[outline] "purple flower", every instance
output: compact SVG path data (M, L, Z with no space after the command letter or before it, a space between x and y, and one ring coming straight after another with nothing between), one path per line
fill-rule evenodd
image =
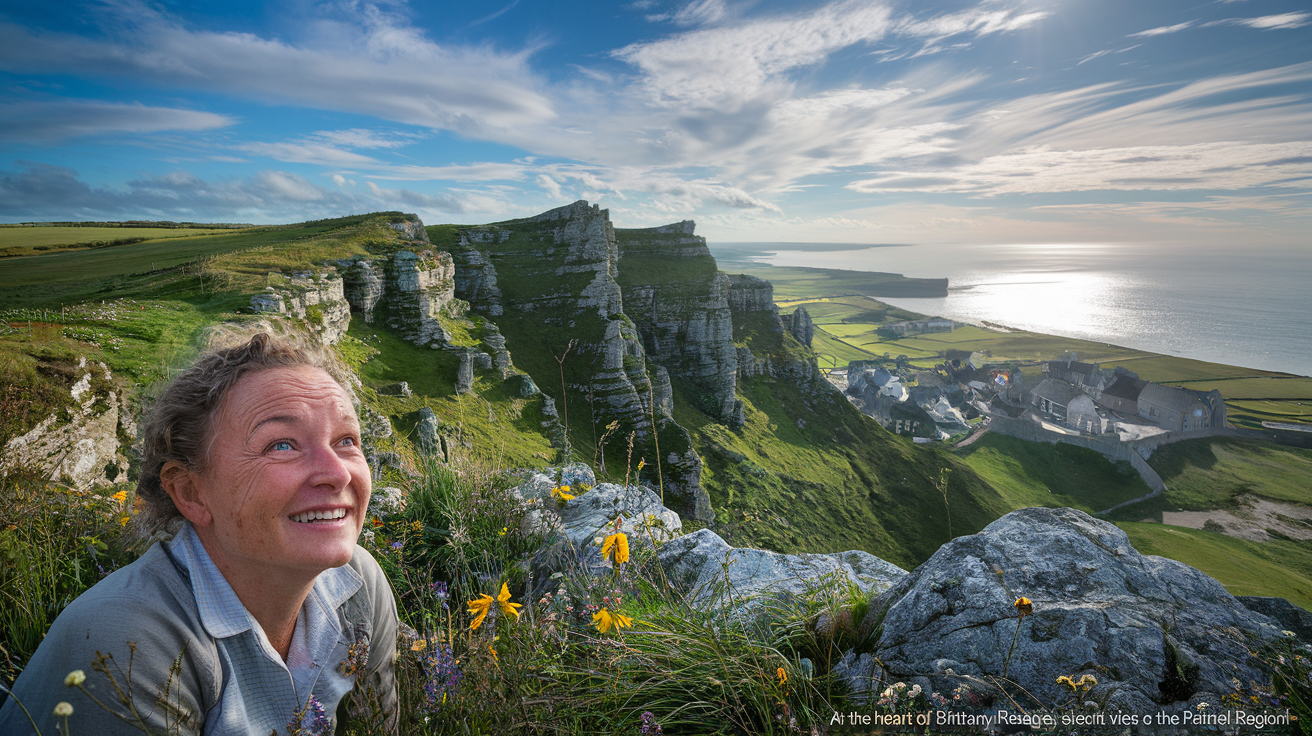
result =
M446 645L439 645L432 648L420 661L426 676L423 689L425 693L425 708L430 712L437 712L445 703L448 698L455 698L463 674L456 665L451 648Z
M289 736L331 736L333 730L331 721L322 705L312 694L303 707L297 710L287 725Z
M653 713L648 711L641 714L641 719L642 725L640 729L640 734L647 736L661 736L663 732Z
M402 541L394 541L389 545L392 550L398 550L402 549L403 545Z

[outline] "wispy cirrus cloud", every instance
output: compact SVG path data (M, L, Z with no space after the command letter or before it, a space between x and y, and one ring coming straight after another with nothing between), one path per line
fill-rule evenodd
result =
M1162 26L1130 34L1126 37L1135 38L1149 37L1169 34L1179 32L1196 26L1198 21L1186 21L1181 23L1168 26Z
M36 143L53 143L73 138L111 134L145 134L169 131L201 132L233 125L236 121L230 116L201 111L85 100L58 100L11 102L0 105L0 139Z

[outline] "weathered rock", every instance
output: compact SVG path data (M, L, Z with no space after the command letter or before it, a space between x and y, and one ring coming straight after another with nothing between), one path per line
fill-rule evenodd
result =
M405 239L426 244L430 242L423 223L417 218L402 221L389 223L390 228L398 231Z
M801 343L809 348L811 345L815 328L807 310L800 304L788 318L788 328L791 334Z
M552 497L551 490L560 484L553 477L542 473L533 473L514 493L535 508L544 511L542 516L533 515L529 523L541 529L544 522L547 528L557 528L577 550L586 550L594 546L595 538L622 530L634 544L647 538L659 543L669 539L681 530L683 524L678 514L662 505L658 496L648 488L633 485L625 486L607 483L596 485L585 492L579 492L582 487L595 478L586 466L575 464L562 469L561 482L570 485L576 497L562 504ZM613 525L617 519L621 520L618 528ZM543 516L550 517L550 521L543 522Z
M329 267L322 272L303 272L284 279L278 287L266 287L266 292L252 297L250 305L253 310L258 312L289 316L302 322L306 330L315 335L326 344L335 344L345 335L350 323L350 306L344 294L344 282L335 269Z
M822 554L785 554L750 548L733 548L710 529L702 529L664 544L659 551L659 558L671 583L696 607L707 609L723 606L730 608L733 616L749 616L760 607L775 600L796 601L823 594L829 587L856 584L864 594L873 595L883 592L907 575L905 570L862 551Z
M445 460L444 449L439 432L441 424L430 407L423 407L418 412L418 420L414 432L414 442L420 451L426 454L435 455L440 459Z
M392 436L393 428L387 416L371 408L366 407L364 411L364 420L361 427L362 433L367 437L373 440L382 439Z
M947 543L914 572L873 602L863 627L875 634L872 656L850 653L840 671L857 690L874 678L887 680L935 674L939 660L952 660L954 673L975 676L1003 674L1043 701L1053 703L1065 698L1056 676L1092 674L1099 683L1086 697L1109 707L1140 711L1207 700L1214 706L1233 688L1231 680L1263 682L1265 677L1250 653L1250 637L1261 639L1279 634L1268 618L1249 611L1212 578L1182 563L1136 552L1121 529L1073 509L1027 508L1007 514L978 533ZM1013 603L1022 595L1033 601L1033 614L1023 619L1013 655L1005 665L1018 620ZM875 670L874 657L883 662L886 670Z
M344 295L353 310L361 314L368 325L373 323L375 309L384 295L385 281L383 270L376 263L366 260L338 262L344 265L345 270L343 275Z
M1283 598L1275 597L1237 596L1237 600L1251 611L1264 615L1272 619L1284 630L1291 631L1305 643L1312 643L1312 613Z
M407 340L420 346L448 344L449 335L440 322L442 316L452 316L455 298L454 265L450 254L445 252L417 254L409 251L397 251L388 265L386 291L388 326L395 330Z
M457 394L466 394L472 392L474 377L474 361L472 355L466 351L459 354L459 364L455 384L455 390Z
M673 414L673 390L667 369L663 366L656 365L652 379L653 397L656 412L662 417L671 418Z
M778 311L773 301L773 288L769 281L743 274L728 275L730 287L728 301L736 322L740 316L761 312L778 316Z
M508 390L515 396L522 398L530 398L539 394L540 392L538 388L529 375L525 374L517 374L508 378L506 382Z
M385 395L408 397L413 396L413 392L408 383L403 381L397 383L387 384L378 389L378 393Z
M563 419L577 420L582 415L568 410L586 399L587 417L601 427L618 420L620 436L634 436L635 456L654 460L658 436L661 454L673 454L678 462L663 464L667 495L677 500L680 508L705 520L711 519L709 499L700 484L700 465L687 432L667 417L653 417L651 402L654 394L641 334L624 312L621 288L617 282L619 250L608 212L582 200L526 219L462 231L456 253L458 292L471 300L472 308L490 314L506 335L512 349L520 354L559 356L569 352L563 366L566 380L563 397L553 390L553 401L544 407L549 422L556 420L550 413L558 407ZM562 422L550 429L553 444L563 451L569 450L568 434ZM495 272L497 290L492 292L490 278ZM504 307L504 314L497 316L493 307Z
M68 408L66 422L61 412L50 415L27 433L9 440L0 451L0 475L8 475L18 470L35 471L52 481L65 482L76 489L83 490L126 480L130 463L120 453L117 432L120 419L120 400L113 390L100 395L91 389L91 374L83 359L82 369L87 371L71 388L71 397L75 403Z
M368 507L368 516L384 516L402 513L407 505L407 498L403 490L396 487L385 486L373 488Z
M622 287L626 313L638 327L647 356L687 386L686 394L700 410L727 424L736 416L737 355L733 342L734 327L729 306L730 279L719 272L703 237L693 236L694 222L687 221L657 228L616 231L620 254L618 281Z

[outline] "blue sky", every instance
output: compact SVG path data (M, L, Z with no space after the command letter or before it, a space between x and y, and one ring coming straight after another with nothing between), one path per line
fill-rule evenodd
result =
M107 1L23 4L0 2L0 222L99 218L284 223L388 208L416 212L427 222L479 223L524 216L581 198L609 207L616 225L639 228L693 217L711 240L859 242L1159 242L1305 246L1312 228L1312 5L1294 0L985 0L976 2L653 0L618 2L518 0L491 3Z

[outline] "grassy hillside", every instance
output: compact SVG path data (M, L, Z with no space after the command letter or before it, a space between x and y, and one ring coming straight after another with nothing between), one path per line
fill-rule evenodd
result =
M1199 569L1221 582L1232 595L1281 596L1304 608L1312 609L1312 550L1305 544L1280 540L1261 543L1237 539L1213 532L1151 523L1117 522L1128 535L1134 547L1143 554L1155 554L1182 562Z

